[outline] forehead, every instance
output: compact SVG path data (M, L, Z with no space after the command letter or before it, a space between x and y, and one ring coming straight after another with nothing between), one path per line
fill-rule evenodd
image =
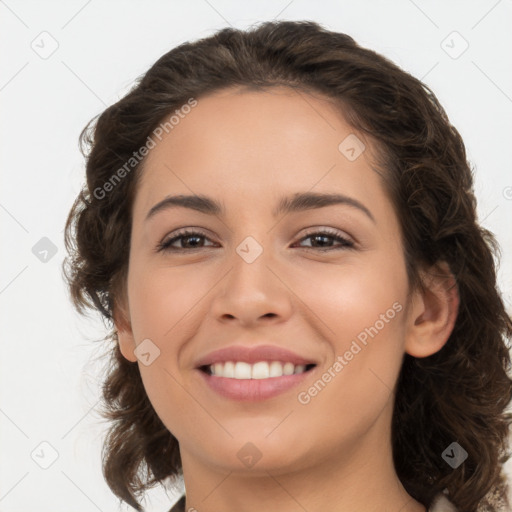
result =
M230 192L239 196L246 195L248 200L269 195L279 190L280 194L314 189L319 192L343 188L342 192L361 197L365 190L376 193L381 184L373 168L370 142L346 123L339 107L331 100L320 95L286 87L274 87L264 90L249 90L245 88L224 89L197 99L197 105L180 118L148 154L145 161L136 201L147 210L167 193L204 193L226 195ZM354 146L356 152L364 151L356 158L346 152L347 146Z
M325 141L326 145L345 132L353 131L343 118L340 111L333 101L320 95L286 87L279 86L260 90L254 90L240 87L224 89L199 98L195 107L180 119L178 124L172 127L164 138L169 149L185 149L192 143L200 146L204 153L207 148L211 153L216 148L229 148L231 158L240 153L234 152L237 147L245 158L250 158L246 151L257 150L261 155L261 149L266 154L272 154L274 149L286 150L289 145L300 145L306 150L315 143L328 137ZM149 162L159 154L162 148L156 150L147 157Z

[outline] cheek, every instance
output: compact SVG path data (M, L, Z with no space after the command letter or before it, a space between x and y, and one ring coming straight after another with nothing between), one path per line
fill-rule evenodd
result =
M318 339L322 346L318 349L331 357L323 363L330 372L317 386L323 396L318 402L319 407L328 407L330 399L336 401L343 397L358 408L365 407L368 411L381 409L395 383L403 358L405 338L405 303L407 296L407 284L405 270L401 265L401 261L399 257L394 264L390 258L387 264L382 260L342 267L327 266L315 274L314 287L303 287L294 290L315 314L314 325L322 330Z
M193 313L194 306L198 304L209 288L207 281L190 267L175 268L154 268L146 272L134 273L129 290L130 296L130 312L132 320L132 325L137 342L145 338L153 339L162 351L168 352L177 345L170 342L176 335L183 339L184 333L183 328L186 324L186 316Z
M207 274L192 270L192 266L184 266L180 268L175 267L165 268L153 268L149 271L137 271L135 266L129 280L130 311L134 336L137 344L149 338L158 348L158 355L150 365L139 364L140 371L145 390L155 410L168 429L177 437L195 429L194 420L188 421L188 416L177 419L176 411L192 410L196 405L187 392L180 365L180 354L187 341L193 337L199 326L197 323L198 311L202 311L201 318L205 317L201 301L218 279L218 274L211 276L211 285ZM142 265L141 269L148 268Z
M356 256L352 261L347 259L343 265L319 265L315 267L309 267L289 278L293 279L293 290L311 313L311 325L322 326L322 334L337 351L348 350L351 341L361 334L360 339L364 341L365 333L375 325L382 338L390 337L399 341L395 335L402 329L403 317L400 313L405 305L407 291L406 274L398 257L395 264L391 257L386 262L376 254L371 258L364 260Z
M393 390L403 359L405 291L398 279L386 278L384 273L378 282L372 272L355 274L351 272L336 280L317 281L319 287L324 286L325 294L318 293L313 309L329 329L324 329L324 352L331 354L331 360L326 360L324 369L310 385L299 390L296 421L302 425L299 436L304 436L307 429L312 437L318 431L323 432L322 440L316 442L316 449L320 443L327 454L337 442L342 434L349 443L376 422L393 397Z

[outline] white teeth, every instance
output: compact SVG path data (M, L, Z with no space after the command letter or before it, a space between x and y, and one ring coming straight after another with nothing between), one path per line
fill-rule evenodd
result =
M235 364L234 377L237 379L250 379L251 377L251 365L247 363L243 362L238 362Z
M208 367L212 375L219 377L224 377L244 380L253 379L263 379L297 374L305 372L306 365L295 365L290 362L281 363L280 361L271 361L270 363L266 361L260 361L252 365L245 362L238 362L228 361L223 363L219 362L213 364Z
M213 365L209 367L213 369L213 371L212 373L216 375L221 373L223 370L223 364L221 363L216 363ZM227 370L225 370L225 373L227 373Z
M223 375L227 377L234 378L235 374L235 366L233 362L226 362L223 367L222 369L222 366L219 372L219 375Z
M269 376L272 377L278 377L283 375L283 371L282 364L278 361L272 361L269 366Z
M283 374L286 375L292 375L294 372L294 367L293 363L287 362L286 362L283 367Z
M271 375L270 374L269 364L264 361L263 361L255 363L252 367L251 378L254 379L262 379L267 378Z

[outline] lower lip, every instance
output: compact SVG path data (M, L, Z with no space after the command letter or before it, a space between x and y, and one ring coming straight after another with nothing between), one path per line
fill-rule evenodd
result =
M240 379L220 377L213 376L206 373L201 370L197 370L210 388L214 391L223 396L234 400L243 401L259 401L271 398L287 391L296 386L316 370L316 366L311 369L302 373L264 379Z

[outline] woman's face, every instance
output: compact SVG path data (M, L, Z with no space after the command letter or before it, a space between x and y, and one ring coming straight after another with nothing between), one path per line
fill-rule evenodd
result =
M394 389L408 341L412 319L407 302L408 286L398 220L378 174L371 167L369 142L354 132L327 100L282 87L256 92L229 89L203 98L156 144L147 157L134 205L125 315L130 325L119 333L123 356L139 364L145 389L160 419L178 440L185 468L187 461L231 471L270 470L277 474L350 456L357 447L371 457L389 448ZM172 203L164 200L181 195L208 198L208 202ZM217 360L210 376L200 366ZM195 234L175 239L185 229ZM337 194L340 198L328 201L324 196ZM215 359L211 353L228 348ZM264 346L270 350L253 351Z

